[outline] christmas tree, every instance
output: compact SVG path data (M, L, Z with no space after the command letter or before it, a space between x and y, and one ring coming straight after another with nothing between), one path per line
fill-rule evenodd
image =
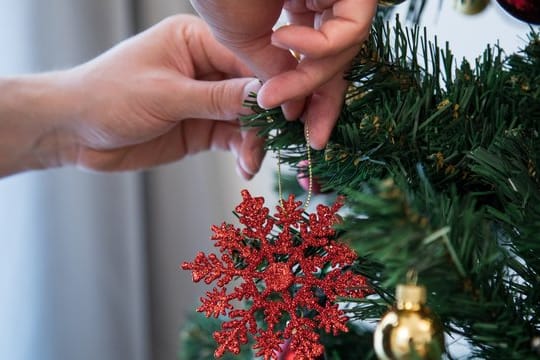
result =
M346 76L350 83L339 120L327 147L321 151L310 150L310 169L323 191L341 195L335 206L320 205L315 214L307 215L293 197L281 203L274 217L262 204L262 200L245 193L237 212L244 229L225 224L214 228L214 239L223 256L203 256L183 266L208 283L221 278L219 286L227 285L232 278L249 272L254 288L226 297L224 288L211 294L199 310L218 317L213 325L196 319L183 334L184 359L202 358L199 337L207 341L216 332L220 353L241 346L224 342L223 337L256 342L241 354L248 357L311 359L376 359L372 340L373 325L396 303L395 292L413 279L427 289L428 321L441 322L447 343L459 339L469 345L468 353L460 358L503 359L540 359L540 172L540 34L532 27L520 51L509 55L497 46L490 46L473 62L456 60L448 45L442 47L427 36L425 30L413 25L389 24L379 19ZM246 125L260 128L270 150L280 152L280 161L305 173L306 145L303 123L285 121L280 109L262 110L253 99L247 101L256 113L246 119ZM427 350L415 347L415 339L408 338L410 351L404 355L392 347L392 339L381 339L387 359L441 358L441 343L427 344ZM243 317L248 310L232 310L231 299L247 300L247 309L254 309L250 318ZM410 13L413 20L421 14L425 1L410 1ZM224 315L246 322L266 322L262 325L223 325L232 323ZM530 21L540 6L523 0L524 5L534 4L524 19ZM245 339L222 331L245 329ZM264 307L259 304L261 296L268 293ZM321 352L305 350L306 345L315 350L320 343ZM254 330L255 340L249 339L248 330ZM389 310L401 320L399 310ZM425 295L413 295L422 303ZM335 216L340 207L344 218ZM455 358L448 350L444 357ZM510 7L514 1L501 1Z

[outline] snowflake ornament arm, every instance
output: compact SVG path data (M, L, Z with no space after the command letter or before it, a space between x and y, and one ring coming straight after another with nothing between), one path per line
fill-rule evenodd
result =
M230 320L223 323L221 330L213 333L218 346L214 355L219 358L227 351L238 354L241 345L248 341L248 333L254 337L256 354L266 360L277 359L281 346L290 338L290 348L297 354L302 354L302 359L312 360L323 354L324 349L319 340L319 329L334 334L347 330L345 313L338 308L337 301L339 296L363 297L371 293L364 277L347 271L357 258L356 254L345 245L335 241L335 231L333 227L337 221L337 212L342 205L342 200L331 206L319 205L315 214L305 215L300 201L296 201L293 194L278 207L275 215L271 217L262 197L252 197L248 190L242 190L243 201L234 209L244 229L239 229L229 224L212 227L215 246L219 248L221 257L199 253L193 262L187 262L182 265L183 270L192 270L194 283L203 280L208 284L217 280L218 287L201 299L202 304L197 310L209 316L227 316ZM231 300L244 300L245 308L234 309ZM228 293L227 286L234 279L241 283Z

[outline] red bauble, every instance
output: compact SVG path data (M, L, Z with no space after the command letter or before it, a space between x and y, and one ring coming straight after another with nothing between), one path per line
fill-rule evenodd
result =
M295 353L290 347L290 340L281 345L281 352L279 353L278 360L294 360L298 358ZM325 358L323 354L316 359L321 360Z
M540 24L540 0L497 0L500 6L510 14L516 18L522 21L532 24Z
M308 160L303 160L298 163L298 168L299 170L297 175L297 179L298 183L303 190L307 192L309 191L309 181L308 164L309 164ZM312 194L321 194L321 185L318 181L314 176L312 179Z
M280 353L278 359L279 360L294 360L295 354L290 348L290 341L288 341L283 344L282 344Z

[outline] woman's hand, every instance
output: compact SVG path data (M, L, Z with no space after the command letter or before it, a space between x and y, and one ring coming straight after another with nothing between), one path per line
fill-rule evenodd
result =
M5 107L0 97L0 114L5 116L0 121L0 149L19 144L16 159L0 165L0 174L8 174L26 169L59 166L71 164L88 169L106 171L141 169L177 160L187 155L206 150L230 150L236 155L239 172L246 178L251 178L259 169L263 156L263 140L257 137L254 131L242 131L238 119L239 115L248 113L243 103L250 91L257 91L261 84L251 76L251 71L239 61L235 55L215 40L205 23L194 16L175 16L124 42L88 63L66 71L1 80L0 85L4 95L11 92L15 100ZM3 134L11 134L11 140L2 139ZM29 145L27 153L23 153L24 143ZM9 117L20 121L8 121Z
M193 5L211 27L217 39L239 56L265 82L258 95L258 102L262 107L269 108L281 105L287 118L294 119L300 116L310 125L311 145L315 148L321 148L325 146L339 114L347 84L343 78L344 72L368 35L377 4L377 0L192 0ZM290 24L274 31L273 28L282 12L286 15ZM293 56L290 49L299 55L299 61Z

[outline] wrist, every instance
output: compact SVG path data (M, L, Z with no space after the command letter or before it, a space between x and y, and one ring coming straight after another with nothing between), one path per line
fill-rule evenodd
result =
M62 72L4 78L0 78L0 152L2 156L0 160L0 177L28 170L42 169L61 166L67 162L62 154L72 152L65 150L75 147L74 137L70 133L68 124L71 117L69 109L76 105L71 96L66 78Z

